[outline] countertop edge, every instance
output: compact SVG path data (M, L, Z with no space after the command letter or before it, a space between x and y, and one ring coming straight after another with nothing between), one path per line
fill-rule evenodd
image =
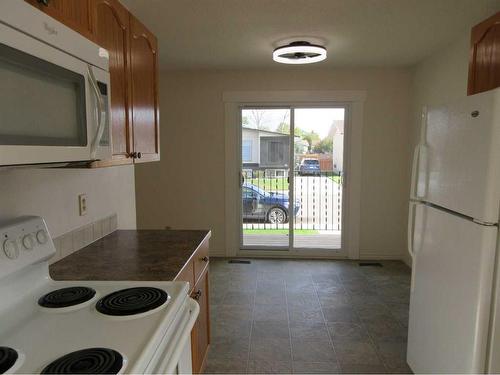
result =
M211 238L211 230L208 230L207 234L205 236L199 243L183 266L177 273L173 280L171 281L176 281L176 278L185 270L188 265L193 259L194 255L196 254L203 243Z

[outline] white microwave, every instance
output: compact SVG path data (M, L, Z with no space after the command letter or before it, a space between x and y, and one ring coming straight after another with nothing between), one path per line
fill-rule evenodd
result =
M28 164L67 163L111 159L110 92L109 56L107 51L22 0L1 0L0 5L0 166L24 165Z

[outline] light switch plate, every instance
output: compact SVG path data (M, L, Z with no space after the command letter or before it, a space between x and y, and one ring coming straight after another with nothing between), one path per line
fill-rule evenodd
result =
M81 194L78 196L79 208L79 215L82 216L83 216L87 214L87 195L85 194Z

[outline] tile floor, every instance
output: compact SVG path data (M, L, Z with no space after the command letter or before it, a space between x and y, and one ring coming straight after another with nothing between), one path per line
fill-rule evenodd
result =
M211 263L210 273L212 345L209 352L206 373L411 373L405 362L410 281L410 269L400 261L382 261L383 267L361 266L355 261L275 260L252 259L250 264L229 264L227 259L213 259Z

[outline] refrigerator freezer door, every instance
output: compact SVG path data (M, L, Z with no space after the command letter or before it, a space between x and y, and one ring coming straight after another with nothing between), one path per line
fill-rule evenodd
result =
M485 367L489 314L497 233L497 227L480 225L458 216L418 203L415 212L413 243L413 262L407 360L414 373L478 373L484 371Z
M421 132L426 137L421 142L421 158L419 162L418 185L425 194L420 199L485 222L498 223L500 194L500 88L491 91L467 97L451 105L439 107L427 107L426 130Z

